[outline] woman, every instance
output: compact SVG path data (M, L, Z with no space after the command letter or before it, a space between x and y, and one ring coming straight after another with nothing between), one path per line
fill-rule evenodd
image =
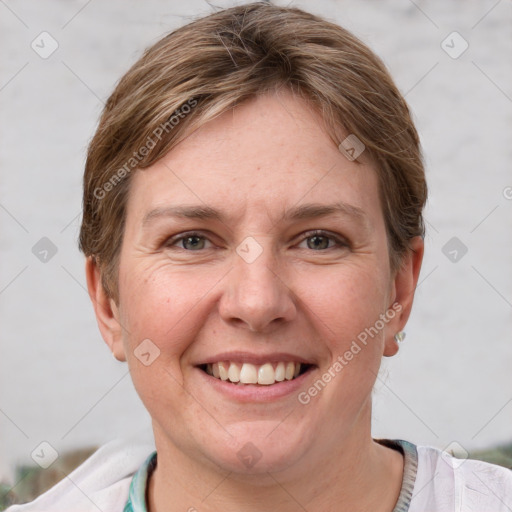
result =
M152 46L124 77L109 99L89 149L84 179L84 197L80 247L86 256L87 284L102 336L117 359L128 363L135 387L152 418L156 451L114 444L101 449L66 479L33 503L10 510L240 511L371 510L376 512L478 510L506 511L512 508L512 476L508 470L482 462L457 460L431 447L416 446L403 440L374 440L371 435L371 395L382 357L396 355L411 309L423 255L423 210L427 193L418 136L405 103L380 60L347 30L300 10L256 3L224 10L180 28Z

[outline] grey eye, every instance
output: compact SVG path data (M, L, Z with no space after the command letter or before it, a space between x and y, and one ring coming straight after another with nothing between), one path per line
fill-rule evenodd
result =
M205 245L205 241L204 237L201 237L196 235L192 235L183 238L179 241L181 242L184 249L194 250L203 249Z
M325 249L329 248L329 244L330 238L326 236L316 235L308 237L307 242L308 248L316 250L319 249Z

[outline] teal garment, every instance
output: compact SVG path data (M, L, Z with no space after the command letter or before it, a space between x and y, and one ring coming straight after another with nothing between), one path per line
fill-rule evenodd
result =
M393 512L407 512L409 508L417 472L418 458L416 446L408 441L400 440L374 439L381 444L400 451L404 456L404 472L400 495ZM157 453L155 450L146 460L133 477L130 486L128 500L122 512L147 512L147 505L146 501L147 489L147 484L150 476L156 466L157 460Z
M146 495L147 486L149 478L156 466L157 458L157 453L155 450L145 461L133 477L130 486L128 500L122 512L147 512Z

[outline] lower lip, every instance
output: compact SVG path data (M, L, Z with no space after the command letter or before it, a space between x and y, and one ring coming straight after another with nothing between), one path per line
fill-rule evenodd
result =
M315 367L311 367L304 373L292 380L287 380L270 385L244 384L235 384L228 381L224 381L211 376L199 368L195 368L200 374L207 384L211 385L215 390L223 394L229 398L241 402L267 402L272 401L292 395L297 395L300 389L305 383L315 369Z

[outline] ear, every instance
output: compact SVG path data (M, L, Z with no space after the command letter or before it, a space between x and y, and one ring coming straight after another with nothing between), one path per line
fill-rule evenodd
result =
M397 312L393 319L389 320L386 330L386 335L384 351L383 355L389 357L395 355L398 351L399 347L394 338L395 334L403 330L406 324L410 314L421 267L424 251L424 243L422 238L418 236L414 238L410 241L410 249L403 257L402 264L394 276L391 291L389 309Z
M104 340L109 347L115 358L121 361L126 361L125 353L122 340L122 329L119 320L119 311L113 299L108 296L102 284L100 271L96 262L92 257L87 257L85 267L88 291L95 313L98 326Z

